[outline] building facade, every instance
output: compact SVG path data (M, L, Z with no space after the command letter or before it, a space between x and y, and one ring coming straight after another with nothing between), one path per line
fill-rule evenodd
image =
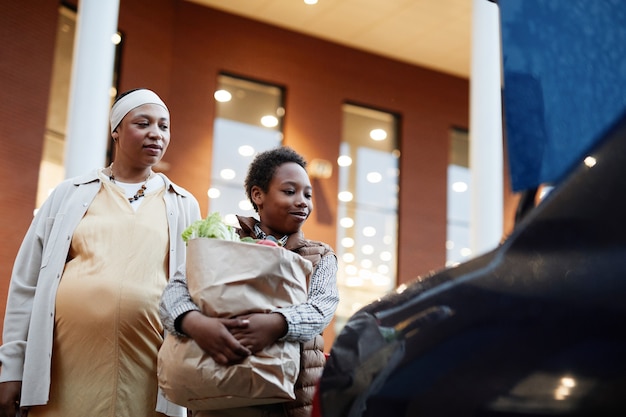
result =
M172 140L164 160L167 176L196 195L205 214L210 210L207 195L210 181L216 101L213 96L220 74L228 74L282 87L284 93L283 144L293 147L308 160L338 161L342 131L342 106L351 103L397 115L399 154L397 251L396 284L406 283L429 271L442 268L446 260L446 199L451 130L469 128L469 80L385 58L180 0L152 0L148 8L143 0L121 0L118 25L122 38L116 84L119 92L136 87L146 87L158 92L170 108L172 123ZM36 207L37 188L50 96L57 27L60 3L49 0L34 0L27 2L9 2L0 16L5 43L2 47L0 84L3 98L0 102L0 119L4 128L0 136L3 151L0 157L0 182L4 191L0 196L2 247L0 251L0 308L3 312L14 257ZM305 236L337 246L337 196L339 191L338 170L334 168L330 176L316 181L316 193L321 193L327 203L327 216L311 216L304 229ZM67 5L76 8L76 1Z

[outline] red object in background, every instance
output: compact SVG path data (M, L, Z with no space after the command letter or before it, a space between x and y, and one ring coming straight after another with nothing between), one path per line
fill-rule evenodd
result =
M262 239L264 240L259 240L255 242L258 244L275 247L279 247L279 245L275 242L271 240L270 240Z
M319 396L319 391L320 393L319 386L319 380L316 385L316 389L314 394L312 406L312 412L311 417L322 417L321 410L321 406Z
M313 399L312 408L312 412L311 417L322 417L320 398L319 399L320 393L320 381L318 380L315 391ZM324 353L327 361L329 357L329 353Z

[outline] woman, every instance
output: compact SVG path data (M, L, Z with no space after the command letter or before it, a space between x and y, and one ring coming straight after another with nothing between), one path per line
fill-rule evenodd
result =
M48 416L78 417L153 416L164 415L182 415L183 410L159 397L156 375L156 356L163 338L163 331L158 312L159 298L175 266L184 262L185 248L181 238L182 231L201 216L198 203L192 195L152 169L162 158L170 142L170 116L167 107L155 93L146 89L136 89L121 95L112 106L110 117L111 134L115 145L115 160L109 167L61 182L38 211L23 241L15 261L10 285L4 324L3 344L0 348L0 417L15 417L18 406L31 417Z
M183 267L171 280L163 294L161 316L166 329L180 336L189 336L219 364L234 364L274 343L278 340L302 342L304 351L300 374L296 383L296 399L291 402L227 410L195 411L194 416L272 417L295 416L305 416L310 414L314 387L321 374L324 363L322 331L328 326L335 312L339 300L336 280L337 260L333 250L324 243L305 239L301 228L312 212L312 188L306 169L306 161L298 154L288 147L279 147L257 155L250 165L245 182L246 193L260 219L240 217L240 236L274 240L287 249L296 252L312 262L314 268L310 279L308 298L305 303L275 310L269 313L252 314L232 319L221 319L204 316L192 301L187 287Z

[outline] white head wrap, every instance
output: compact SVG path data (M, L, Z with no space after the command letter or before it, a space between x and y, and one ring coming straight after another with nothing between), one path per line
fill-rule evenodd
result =
M125 116L128 113L135 108L145 104L156 104L161 106L169 112L167 107L157 94L150 90L146 89L140 89L131 92L119 99L113 106L110 113L110 124L111 134L115 130Z

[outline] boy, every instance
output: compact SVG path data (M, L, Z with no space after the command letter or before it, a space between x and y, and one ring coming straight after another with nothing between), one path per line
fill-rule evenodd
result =
M161 304L161 317L167 330L175 334L190 337L219 364L234 364L272 344L279 340L296 341L303 344L303 351L300 375L296 384L296 399L290 402L243 408L194 412L194 417L233 416L264 416L281 417L310 415L315 384L321 375L325 361L321 333L329 324L335 312L338 302L338 293L336 280L337 260L332 248L324 243L305 239L301 228L313 209L311 184L306 169L306 161L289 147L278 147L257 155L249 167L245 182L246 193L260 219L237 216L241 226L238 230L241 237L251 236L256 239L270 239L310 260L313 265L307 301L302 304L277 309L269 313L252 314L230 319L221 319L204 316L190 298L182 267L165 289Z

